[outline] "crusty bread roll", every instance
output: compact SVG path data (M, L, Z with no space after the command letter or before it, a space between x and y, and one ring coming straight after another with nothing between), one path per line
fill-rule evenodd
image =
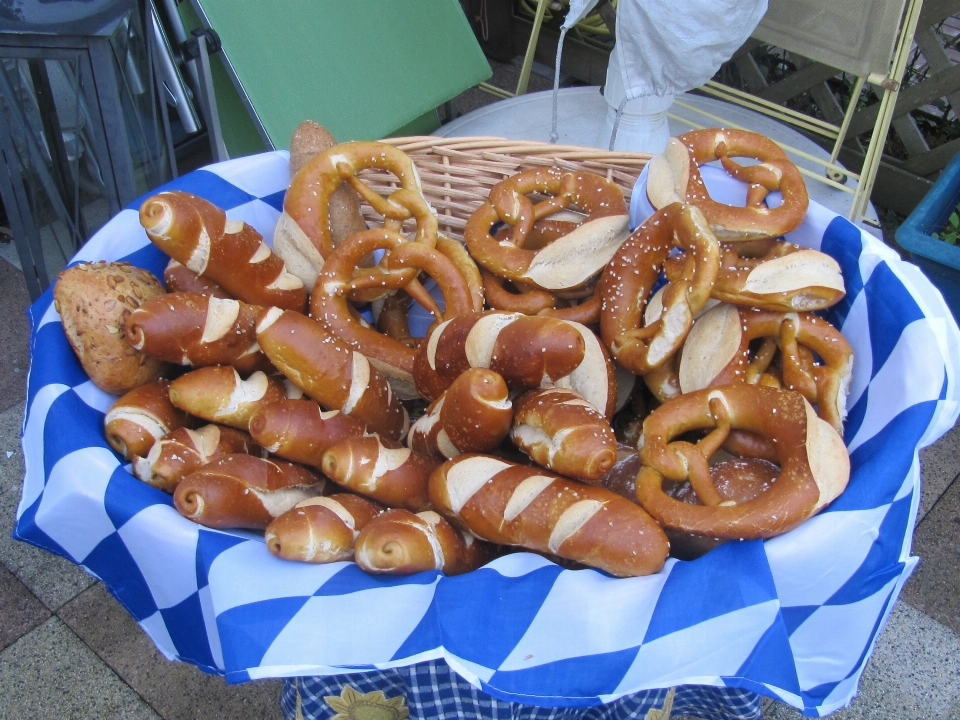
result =
M77 264L62 271L54 288L54 305L61 318L67 338L85 371L96 386L109 393L119 395L159 377L168 366L161 361L150 359L131 346L125 336L125 320L144 300L165 293L162 285L152 274L125 262L99 262Z

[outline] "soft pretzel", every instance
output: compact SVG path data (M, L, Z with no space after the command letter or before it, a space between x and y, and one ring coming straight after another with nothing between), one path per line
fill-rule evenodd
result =
M330 206L337 189L347 182L377 213L384 217L384 228L400 234L403 221L413 218L416 223L415 239L432 247L436 246L438 225L436 215L424 198L418 173L410 158L400 150L384 143L370 142L349 142L337 145L316 155L293 177L284 199L284 210L278 223L278 232L286 233L291 244L312 264L314 271L319 272L335 245L331 230ZM385 199L357 177L363 170L385 170L395 176L399 187Z
M658 524L639 506L609 491L563 478L538 468L514 464L493 456L465 454L446 463L430 477L430 497L439 512L489 542L518 546L572 560L604 570L615 576L635 576L656 573L662 568L668 553L668 540Z
M775 354L779 350L780 374L773 383L799 392L817 408L818 414L840 434L846 414L846 398L852 377L853 351L843 335L824 319L809 313L779 313L721 304L699 319L684 346L678 368L678 382L683 393L737 381L762 385ZM758 347L756 341L765 339Z
M179 292L165 294L144 302L128 319L126 326L126 338L138 350L151 357L167 362L190 366L233 365L240 373L249 374L257 370L271 371L272 367L257 345L255 329L256 318L262 308L233 299L222 299L213 295Z
M630 371L641 376L661 366L678 350L691 326L695 315L707 301L719 268L720 247L697 207L677 203L664 207L642 224L621 246L604 271L600 281L601 306L600 325L601 337L615 359ZM668 253L675 246L689 249L689 256L680 277L668 285L661 299L663 311L654 323L643 326L642 321L647 300Z
M333 445L324 453L321 466L325 475L344 487L390 507L399 507L417 512L429 507L427 484L430 473L440 464L438 460L405 447L398 443L375 435L347 438Z
M144 456L135 456L132 460L133 474L143 482L172 494L181 479L204 465L225 456L238 453L257 454L260 450L246 433L232 428L210 424L194 430L183 427L169 433L152 446Z
M488 452L494 450L506 437L510 429L514 412L507 385L502 376L487 368L469 368L458 376L444 393L428 407L426 413L411 426L408 443L413 450L442 459L449 459L464 452Z
M601 412L575 392L560 387L529 391L515 400L516 409L510 434L512 441L539 465L560 474L596 485L602 476L614 466L617 454L617 442L612 427Z
M456 529L435 511L412 512L402 509L389 509L371 520L360 532L356 540L355 561L359 567L369 573L403 575L440 570L446 575L461 574L479 568L491 556L485 544L468 533Z
M839 265L833 258L824 253L785 242L775 242L767 253L759 257L742 257L737 254L736 245L723 247L719 271L711 293L712 299L779 312L808 312L824 309L837 303L846 294ZM685 253L667 258L664 269L667 279L672 281L680 274L686 260Z
M318 322L298 313L273 308L263 311L258 319L257 334L259 344L272 363L291 381L327 409L339 410L365 423L370 430L395 439L403 437L409 428L409 417L387 381L364 355L354 350L324 329Z
M795 229L803 221L808 205L808 195L802 175L783 150L771 139L750 131L722 129L706 129L692 131L670 139L664 152L654 157L648 165L647 194L652 205L659 209L678 201L693 204L700 208L717 237L724 241L747 241L778 237ZM719 159L728 173L750 185L746 207L736 207L718 203L710 197L699 170L699 166ZM761 204L768 192L779 190L783 199L782 204L774 209ZM747 157L761 160L759 165L741 166L732 157Z
M181 292L191 292L210 295L223 299L231 299L231 295L216 283L206 277L198 275L171 257L164 271L163 283L168 293Z
M434 313L439 322L473 311L473 303L468 288L457 268L441 253L423 244L406 241L401 235L385 229L372 229L351 236L330 255L319 274L310 300L311 316L334 335L364 355L394 383L403 400L416 397L412 376L414 349L357 321L352 314L350 296L355 290L368 287L367 282L372 276L361 279L353 278L359 260L377 250L385 250L387 254L379 265L389 270L410 270L414 274L404 285L405 291ZM415 277L422 268L436 280L444 296L445 306L443 312ZM387 278L375 282L389 283Z
M140 207L140 222L152 242L173 258L197 274L209 277L234 297L253 305L274 306L304 312L308 291L300 279L288 272L282 259L275 255L256 230L243 221L227 219L223 210L198 196L179 191L165 191L147 198Z
M356 538L364 526L384 510L381 506L357 495L341 493L303 500L270 522L265 531L264 539L268 549L272 554L283 559L314 563L327 563L348 560L353 557Z
M819 419L800 393L741 383L686 393L654 410L646 419L639 452L643 466L637 478L637 497L642 506L665 527L704 536L733 539L755 539L772 537L792 529L824 507L841 493L849 480L850 463L843 441L828 423ZM756 433L773 441L780 470L775 482L755 498L744 502L725 499L714 484L708 462L734 427ZM664 481L679 482L689 480L701 504L695 505L672 498L664 491ZM708 434L696 444L676 438L684 434L707 429Z
M259 370L244 380L231 366L209 366L196 369L179 377L171 383L169 394L171 403L192 415L214 423L224 424L246 431L250 418L260 405L286 398L286 389L282 383Z
M349 437L359 437L365 433L366 427L362 421L338 410L324 411L316 401L305 399L286 399L261 405L249 419L249 431L254 440L270 453L291 461L319 468L325 451L334 444Z
M513 281L529 283L546 290L568 289L583 285L601 270L627 235L629 216L619 187L602 177L588 172L572 172L551 168L532 168L509 177L492 188L487 201L472 214L465 227L464 234L468 249L477 263L499 276ZM586 216L572 231L538 250L525 249L524 243L534 224L539 220L570 206L578 207ZM499 241L490 233L500 221L514 226L509 240ZM548 198L534 204L527 196L534 193L547 194Z
M485 269L480 269L487 304L493 309L511 312L518 312L528 315L543 315L572 321L587 325L595 325L599 320L601 301L597 283L593 283L586 298L563 298L560 293L534 288L526 288L517 292L512 292L504 285L508 282Z
M322 494L326 485L325 479L317 473L301 466L283 461L266 459L246 454L232 454L208 464L183 478L174 492L174 504L181 514L199 524L220 529L239 528L262 530L275 518L302 501Z
M613 414L617 398L617 382L613 365L604 346L592 331L578 323L548 317L490 311L480 314L465 315L443 323L432 330L418 348L414 363L414 377L419 393L429 400L434 400L468 367L486 367L500 374L511 388L530 389L545 386L566 387L578 393L609 417Z
M161 378L142 385L126 393L111 406L104 418L105 437L109 445L127 460L136 455L146 455L154 443L171 431L191 424L191 419L188 414L171 403L169 397L170 381Z

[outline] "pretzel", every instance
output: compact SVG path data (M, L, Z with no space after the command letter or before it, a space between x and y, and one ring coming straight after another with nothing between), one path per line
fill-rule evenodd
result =
M150 357L167 362L190 366L233 365L240 373L249 374L257 370L272 371L272 366L260 350L256 342L255 321L262 308L233 299L222 299L212 295L180 292L166 294L146 301L129 316L126 326L126 336L131 345Z
M171 258L164 271L163 282L168 293L181 292L192 292L211 295L223 299L231 299L231 295L216 283L206 277L198 275L184 265Z
M486 452L494 450L508 435L513 417L513 406L506 383L500 375L486 368L469 368L458 376L444 393L428 407L426 413L411 426L407 444L414 450L441 459L449 459L465 452Z
M171 404L169 397L170 380L157 379L131 390L115 401L104 417L105 438L110 446L127 460L147 454L154 443L173 430L191 424L190 415Z
M611 469L616 460L617 441L610 424L601 412L575 392L560 388L549 388L541 390L528 391L515 400L516 409L510 436L514 443L539 465L560 474L596 485L604 474Z
M344 493L312 498L300 502L270 522L265 531L264 539L268 549L272 554L283 559L314 563L328 563L352 559L354 552L354 545L358 535L365 525L383 511L382 507L360 496Z
M392 381L397 380L397 390L405 400L416 397L411 375L413 367L414 349L359 322L352 315L349 297L357 290L366 288L372 276L355 280L354 272L359 260L376 250L384 250L388 253L379 265L389 270L411 270L414 276L403 284L405 291L417 300L441 321L474 311L468 288L457 268L442 254L424 244L408 242L399 234L385 229L372 229L351 236L330 255L318 276L310 302L311 316L338 338L365 356ZM415 277L421 268L435 278L444 296L445 306L443 312ZM376 282L388 283L388 278Z
M573 389L609 417L613 414L617 397L617 385L615 371L604 346L592 331L580 324L549 317L489 311L481 314L464 315L443 323L432 330L418 348L414 363L414 377L418 391L427 399L433 401L465 370L471 367L486 367L500 374L511 388L528 389L551 385Z
M637 505L609 491L563 478L538 468L514 464L493 456L465 454L446 463L430 477L430 497L437 511L482 539L495 543L518 546L582 563L622 577L654 574L662 568L668 552L668 543L663 531L651 517Z
M400 150L384 143L370 142L349 142L333 146L312 158L292 179L284 199L284 209L278 224L277 232L286 235L285 243L293 246L318 273L335 248L331 227L331 203L337 190L346 182L384 219L384 228L399 234L404 221L413 218L416 223L415 239L432 247L437 245L437 217L424 198L418 173L410 158ZM369 169L386 170L396 177L399 187L385 199L358 178L360 172Z
M604 271L600 281L601 306L600 335L617 362L640 376L662 365L678 350L691 326L694 316L707 301L719 267L719 244L697 208L690 205L672 204L658 211L639 227L621 246ZM689 258L680 278L670 283L662 297L663 313L651 324L642 326L645 305L665 259L674 246L688 248Z
M152 243L197 274L210 278L237 299L254 305L275 306L302 312L306 305L307 291L302 281L287 271L283 260L275 255L256 230L243 221L227 219L223 210L200 197L179 191L165 191L147 198L140 207L140 222Z
M732 539L770 538L792 529L823 508L843 491L849 479L850 463L843 441L827 422L820 420L800 393L741 383L686 393L654 410L646 419L639 451L643 467L637 477L637 498L642 506L666 528L712 537ZM744 429L772 440L780 469L775 482L753 499L741 502L724 498L714 483L708 463L732 428ZM670 497L663 488L664 481L680 482L688 479L701 504L696 506ZM708 430L708 434L696 444L674 438L696 430Z
M224 456L239 453L256 454L260 450L246 433L232 428L210 424L194 430L183 427L169 433L152 446L144 456L135 456L132 460L133 475L147 484L172 494L182 478L207 464Z
M467 221L463 234L468 248L476 262L498 276L512 281L528 283L546 290L568 289L583 285L605 266L627 234L629 216L619 187L602 177L588 172L567 172L554 168L533 168L521 172L502 181L492 188L487 201L476 210ZM584 220L569 233L539 250L526 249L523 245L535 222L572 205L586 213ZM490 232L499 221L513 225L509 240L498 241ZM548 194L548 198L535 204L526 196L532 193Z
M246 431L250 418L260 405L286 398L286 391L282 383L259 370L245 380L231 366L210 366L194 370L179 377L170 384L169 396L172 404L194 416L211 422L228 425Z
M389 383L364 355L354 350L324 329L318 322L298 313L272 308L261 313L257 325L258 342L269 359L288 379L327 409L339 410L365 423L370 430L395 439L403 437L409 428L409 415L392 391Z
M779 237L795 229L804 219L808 205L808 193L801 173L777 144L765 136L743 130L705 129L692 131L670 139L664 152L654 157L648 165L647 194L652 205L659 209L678 201L694 204L700 208L717 237L724 241L735 242ZM699 166L719 159L733 177L750 185L746 207L736 207L718 203L710 197L699 170ZM772 209L761 204L769 192L779 190L783 199L782 204ZM732 157L751 157L761 161L759 165L741 166Z
M325 475L344 487L390 507L398 507L420 512L429 506L427 483L430 473L441 463L433 458L411 450L391 440L374 435L348 438L333 445L324 453L321 466Z
M740 257L735 246L722 248L720 268L710 296L716 300L781 312L809 312L827 308L837 303L846 294L839 265L833 258L824 253L785 242L775 242L765 255L757 257ZM679 275L685 262L685 252L668 258L664 268L667 279L672 281Z
M471 535L456 529L446 520L434 511L412 512L402 509L389 509L371 520L360 532L356 540L355 561L362 570L375 574L409 575L420 572L441 571L446 575L457 575L479 568L489 559L491 554L485 544Z
M365 432L365 423L338 410L324 411L317 402L306 399L285 399L261 405L249 419L249 431L254 440L270 453L291 461L318 468L321 466L323 453L334 444L346 438L362 436Z
M480 270L487 304L493 309L511 312L518 312L528 315L543 315L580 323L586 325L595 325L599 320L601 301L598 285L594 283L590 288L587 299L577 298L568 299L561 297L561 293L532 288L526 288L515 293L505 287L506 281L485 269ZM578 303L573 300L583 300Z
M323 493L326 483L323 477L304 467L282 461L264 459L246 454L232 454L206 465L182 479L174 492L174 504L181 514L199 524L219 529L240 528L262 531L275 518L300 502Z
M840 434L846 414L846 397L852 377L853 351L843 335L821 317L807 313L778 313L719 304L699 320L685 343L678 369L678 383L683 392L736 382L782 384L785 388L798 391L811 403L817 406L818 414ZM781 377L771 381L767 373L777 349L780 353ZM764 338L763 344L751 351L751 345ZM814 363L813 352L819 359L819 364Z

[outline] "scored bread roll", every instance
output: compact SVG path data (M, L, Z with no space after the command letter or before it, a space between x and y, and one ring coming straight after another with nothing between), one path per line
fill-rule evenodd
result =
M470 368L461 374L441 396L429 406L426 413L411 426L408 444L412 449L437 458L448 459L465 452L486 452L494 450L507 436L513 416L513 405L509 397L509 390L501 375L484 368Z
M243 221L227 219L223 210L200 197L182 191L165 191L147 198L140 207L140 222L152 242L163 251L196 273L210 278L236 298L254 305L277 306L302 312L306 308L307 290L302 281L287 270L282 259L275 255L256 230Z
M286 398L286 389L282 383L259 370L245 380L231 366L211 366L197 369L183 375L172 382L170 388L170 400L177 407L195 416L211 422L223 424L247 431L249 421L260 405Z
M668 554L669 543L661 527L639 506L609 491L564 478L534 467L517 465L492 456L467 454L447 462L431 475L429 487L431 500L436 510L449 519L453 519L478 537L493 543L518 546L543 553L548 553L604 570L615 576L636 576L656 573L662 568Z
M354 545L360 531L375 517L383 511L382 507L360 496L344 493L306 499L276 518L267 526L264 537L268 550L274 555L283 559L314 563L328 563L351 559L354 554Z
M516 399L514 420L510 435L513 442L539 465L558 473L595 485L599 484L600 478L613 467L617 456L617 441L611 425L600 411L575 392L562 388L548 388L526 392Z
M403 437L409 428L409 416L386 380L364 355L354 350L324 329L319 323L299 313L272 308L262 312L258 319L257 330L258 341L265 354L282 373L309 396L328 409L341 411L364 422L371 431L396 440Z
M490 555L486 545L471 535L455 528L434 510L415 513L402 509L389 509L372 519L360 532L356 540L355 561L359 567L369 573L404 575L437 570L447 575L456 575L476 569L486 562Z
M275 518L304 500L323 494L326 480L319 474L304 467L283 461L265 459L246 454L232 454L206 465L182 479L174 492L174 504L181 514L199 524L220 529L239 528L262 530Z
M132 461L133 474L141 481L171 494L182 478L207 464L224 456L238 453L257 454L260 450L246 433L232 428L210 424L194 430L182 427L169 433L154 444L144 456L133 456Z
M330 447L324 454L321 467L325 475L344 487L391 507L405 508L417 512L430 506L427 487L430 474L439 464L438 460L404 447L400 443L374 435L348 438Z
M261 308L233 299L223 299L209 294L174 292L148 300L132 313L126 324L126 337L131 344L146 355L171 363L195 366L232 365L241 373L249 374L257 370L269 371L272 367L256 343L255 322Z
M288 399L265 404L259 407L249 420L249 431L254 439L270 453L291 461L319 468L322 462L323 453L334 444L349 437L359 437L365 433L365 423L338 410L325 411L314 401L306 399Z
M127 460L147 454L154 443L175 429L191 424L190 416L172 404L169 398L170 381L162 378L137 387L126 393L113 404L104 417L105 436L109 445Z

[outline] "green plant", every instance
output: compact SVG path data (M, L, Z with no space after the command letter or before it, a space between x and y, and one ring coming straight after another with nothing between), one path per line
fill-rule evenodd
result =
M957 208L951 213L944 226L940 231L932 233L932 237L956 246L960 237L960 215Z

